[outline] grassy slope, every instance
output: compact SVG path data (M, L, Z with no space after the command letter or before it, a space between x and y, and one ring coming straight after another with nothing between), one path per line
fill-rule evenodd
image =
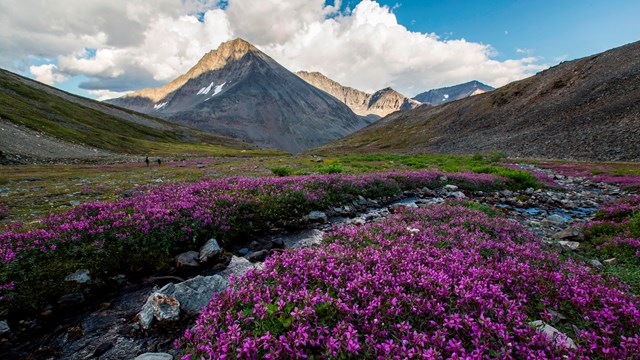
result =
M324 153L378 152L395 153L465 153L503 151L512 156L532 158L560 158L605 161L637 161L638 112L637 97L640 92L637 82L640 77L634 62L640 50L640 41L596 55L564 63L523 80L512 83L488 93L482 94L434 107L394 113L344 138L337 140L313 151Z
M242 150L254 152L261 152L254 147L233 139L199 131L106 104L78 97L41 84L0 69L0 118L7 120L67 142L86 145L119 153L136 154L175 154L179 153L218 154L234 154Z

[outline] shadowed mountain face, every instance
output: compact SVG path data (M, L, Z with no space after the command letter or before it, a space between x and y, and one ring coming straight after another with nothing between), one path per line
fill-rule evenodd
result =
M161 88L143 90L109 101L114 104L164 118L200 129L234 137L265 147L279 148L286 151L297 152L316 147L351 133L366 125L367 121L357 116L345 105L333 97L305 82L244 40L238 39L223 44L216 50L208 53L187 73Z
M367 93L350 87L346 87L318 72L299 71L295 74L310 84L324 91L333 96L345 104L355 113L362 116L368 116L378 118L399 110L415 109L426 105L414 100L410 99L390 88L381 89L373 94Z
M323 148L332 151L378 151L420 153L426 152L449 153L470 153L486 151L505 151L509 156L612 161L640 161L640 41L589 57L563 63L524 80L512 83L490 92L434 107L392 114L346 138L333 143Z
M413 99L420 102L434 105L438 105L487 92L494 90L494 88L475 80L466 83L448 87L430 90L414 96Z

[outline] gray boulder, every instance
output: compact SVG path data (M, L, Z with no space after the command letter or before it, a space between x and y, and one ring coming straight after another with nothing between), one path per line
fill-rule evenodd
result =
M199 253L195 251L187 251L189 252L182 253L176 256L175 260L177 268L182 269L194 269L200 267L200 264L198 260L199 256Z
M581 228L575 227L572 227L565 229L553 235L553 238L560 240L562 240L583 241L585 237L584 232Z
M222 250L219 245L216 239L212 238L206 242L201 248L199 252L199 256L198 258L201 263L205 263L212 259L216 259L222 254Z
M326 223L328 220L327 216L324 212L316 211L311 211L306 217L308 221L313 222Z
M191 315L196 315L200 313L201 309L207 305L212 297L217 293L228 289L228 281L218 274L212 276L197 276L184 282L172 286L166 285L159 291L168 293L177 299L180 304L180 309Z
M295 249L300 248L306 248L311 247L317 245L321 243L324 236L324 232L316 229L311 230L306 230L293 235L285 237L283 240L286 246L286 247Z
M243 275L248 271L256 267L251 262L244 258L233 256L230 263L225 270L220 273L221 276L227 279L232 275L239 277Z

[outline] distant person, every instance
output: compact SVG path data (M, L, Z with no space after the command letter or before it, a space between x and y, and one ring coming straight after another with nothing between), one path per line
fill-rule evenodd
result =
M145 162L148 167L150 166L150 162L148 156L145 158Z
M162 165L161 164L161 160L159 157L157 160L158 166Z

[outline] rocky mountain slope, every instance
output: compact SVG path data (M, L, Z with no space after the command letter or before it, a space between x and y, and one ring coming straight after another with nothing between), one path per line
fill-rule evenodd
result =
M362 116L374 115L382 117L399 110L414 109L425 105L417 101L410 99L390 88L386 88L378 91L374 94L370 94L353 88L344 86L320 73L316 72L299 71L295 74L310 84L324 91L333 96L348 106L355 113Z
M286 151L297 152L321 145L351 133L369 123L357 116L345 105L333 97L308 84L249 43L240 38L221 44L219 48L208 53L189 71L161 88L141 90L109 102L120 106L168 119L174 122L195 127L202 130L219 133L253 143L263 147L279 148Z
M446 153L465 153L503 151L510 156L611 161L640 161L640 41L595 55L560 64L529 78L509 84L491 92L430 108L414 110L393 114L348 137L326 146L326 151L377 151L419 153L427 152Z
M223 152L234 152L254 148L236 140L177 125L170 122L73 95L16 74L0 69L0 163L14 163L65 160L86 160L118 156L124 154L167 154L190 153L213 154Z
M368 115L368 105L372 95L351 87L344 86L318 72L297 71L295 74L310 84L324 91L338 99L346 105L355 113L359 115Z
M469 82L452 86L430 90L419 94L413 97L413 100L434 105L438 105L487 92L494 90L494 88L475 80Z

